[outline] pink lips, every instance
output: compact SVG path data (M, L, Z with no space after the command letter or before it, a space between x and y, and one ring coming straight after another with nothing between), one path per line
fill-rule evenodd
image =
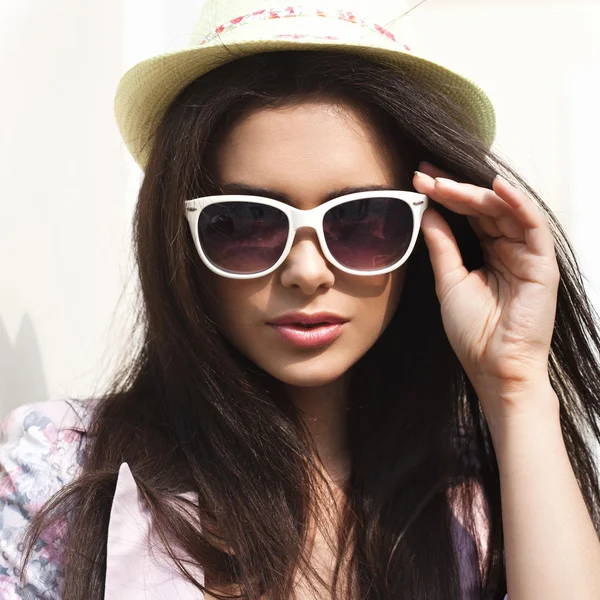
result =
M336 315L329 313L318 313L311 315L300 313L297 313L281 317L269 323L282 337L285 340L298 347L310 348L322 346L331 342L341 335L343 326L348 320Z

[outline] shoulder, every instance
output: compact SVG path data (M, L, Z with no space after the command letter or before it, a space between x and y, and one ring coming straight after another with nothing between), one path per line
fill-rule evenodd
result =
M46 532L45 537L36 546L27 574L27 579L24 588L19 585L20 566L23 550L21 538L30 520L54 494L74 479L81 467L85 438L92 406L89 402L69 400L54 401L26 404L11 411L0 423L0 597L9 600L34 597L57 598L55 592L59 582L61 536L59 531Z
M86 402L70 400L51 401L23 405L10 412L0 423L0 488L4 495L12 487L22 487L27 482L36 484L28 491L29 502L37 510L48 497L73 478L81 462L84 438L88 423L90 407Z

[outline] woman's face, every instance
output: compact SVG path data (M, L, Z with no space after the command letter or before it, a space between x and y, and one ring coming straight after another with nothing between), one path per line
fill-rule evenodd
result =
M221 277L203 267L216 301L221 323L228 338L240 351L265 371L286 384L303 387L325 385L338 379L371 348L391 320L399 302L405 271L403 267L389 274L365 277L349 275L333 267L323 256L314 230L298 229L289 257L274 273L253 280L237 280ZM239 184L272 191L271 197L287 197L292 205L300 209L310 209L324 202L334 191L357 187L383 186L389 189L399 189L399 159L369 122L351 107L324 101L315 101L281 108L255 110L244 117L230 130L218 148L216 169L219 182L226 192L228 184ZM330 326L328 330L338 334L332 341L310 346L301 342L306 337L299 326L276 327L273 321L296 312L311 315L324 312L336 315L345 321L342 325Z

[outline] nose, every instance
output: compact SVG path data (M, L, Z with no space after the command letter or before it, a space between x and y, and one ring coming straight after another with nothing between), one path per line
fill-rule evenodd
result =
M335 284L335 276L332 270L332 266L327 260L323 254L315 231L309 228L303 228L297 230L292 248L288 256L280 268L280 279L283 286L289 288L298 288L306 295L312 295L320 288L328 289Z

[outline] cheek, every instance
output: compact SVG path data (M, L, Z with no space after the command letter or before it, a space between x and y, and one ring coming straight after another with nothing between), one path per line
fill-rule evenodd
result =
M390 322L399 304L402 293L406 271L404 266L390 274L371 277L352 277L345 287L345 293L354 298L356 314L360 316L360 320L369 328L379 328L384 329Z
M381 333L388 326L394 315L398 307L402 293L403 286L405 278L405 272L404 267L393 272L389 280L386 292L381 298L380 312L381 318Z
M393 272L390 283L390 287L388 297L388 311L389 315L386 315L389 323L399 304L404 284L406 273L406 267L402 267L394 272Z
M253 280L240 280L228 279L210 272L206 279L213 296L215 312L223 331L232 342L236 343L236 339L255 321L255 317L261 306L266 303L271 285L270 278L261 278Z

